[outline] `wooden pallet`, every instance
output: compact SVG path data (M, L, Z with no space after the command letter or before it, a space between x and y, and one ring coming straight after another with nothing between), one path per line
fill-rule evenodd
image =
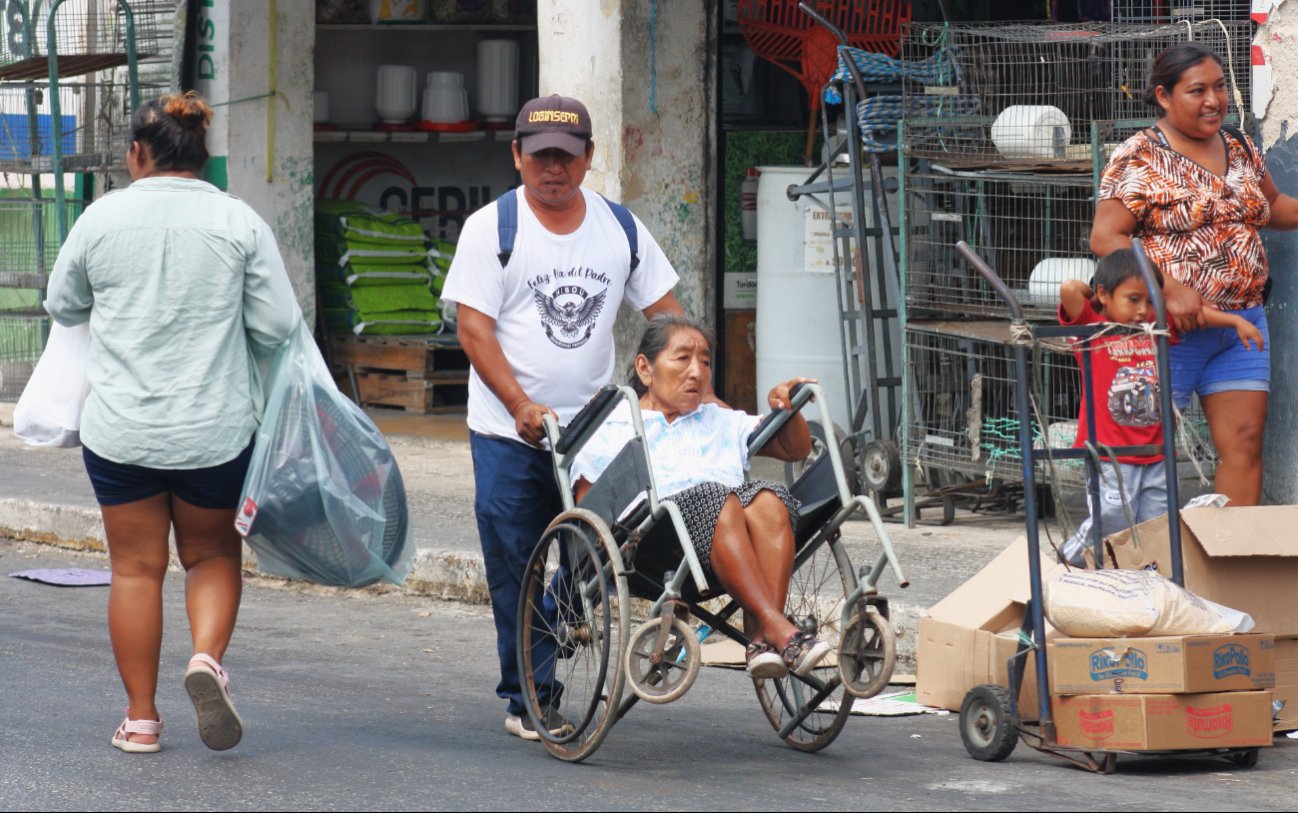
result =
M330 358L340 389L362 405L400 408L415 414L460 413L465 412L468 396L468 358L453 336L367 336L331 335L329 339ZM359 393L352 393L352 376Z

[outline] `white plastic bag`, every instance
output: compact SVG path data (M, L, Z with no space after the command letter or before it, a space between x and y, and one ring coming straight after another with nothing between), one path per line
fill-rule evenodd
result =
M414 556L404 485L386 439L359 407L339 392L304 321L272 359L267 385L267 402L247 474L235 526L254 551L263 573L339 586L358 587L382 580L400 584L408 573Z
M69 328L52 321L47 344L14 410L14 432L20 438L29 445L68 448L80 446L79 431L83 406L90 389L86 371L90 335L89 324L85 323Z
M1044 584L1044 605L1046 614L1054 627L1070 637L1105 637L1235 633L1250 631L1255 624L1248 614L1207 601L1153 571L1108 569L1096 571L1075 570L1064 572Z

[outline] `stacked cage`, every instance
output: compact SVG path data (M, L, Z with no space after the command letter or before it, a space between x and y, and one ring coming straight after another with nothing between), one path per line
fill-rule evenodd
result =
M1143 85L1156 56L1167 47L1193 39L1222 55L1235 120L1249 110L1248 74L1252 24L1230 3L1144 3L1113 0L1113 22L1078 24L911 24L903 32L902 60L934 68L903 83L903 189L902 258L909 378L903 454L909 469L920 468L930 483L946 481L941 472L1010 483L1023 478L1017 436L1020 421L1031 420L1033 437L1053 447L1072 445L1081 398L1080 372L1072 353L1063 347L1034 347L1031 380L1035 416L1016 415L1008 306L956 252L955 243L964 240L1011 288L1031 323L1055 322L1060 284L1069 279L1089 281L1096 267L1089 243L1098 179L1113 149L1157 117L1143 101ZM1080 488L1084 474L1080 464L1041 463L1037 481ZM1202 415L1191 413L1187 425L1202 425Z
M142 86L133 81L128 67L130 44L138 60L159 59L159 29L169 29L177 13L176 3L159 0L87 0L37 1L9 0L0 11L0 171L4 180L0 196L0 398L12 400L20 394L43 347L49 324L39 304L61 241L61 228L74 221L93 185L80 173L74 190L58 201L51 181L65 174L124 170L134 89L146 98L157 95L163 85Z

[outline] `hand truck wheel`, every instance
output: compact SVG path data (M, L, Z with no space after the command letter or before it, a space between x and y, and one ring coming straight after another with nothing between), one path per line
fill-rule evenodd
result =
M1019 728L1017 716L1011 710L1009 690L999 685L984 684L975 687L966 694L960 710L960 724L961 738L968 753L976 760L991 762L1004 760L1013 752L1019 740Z

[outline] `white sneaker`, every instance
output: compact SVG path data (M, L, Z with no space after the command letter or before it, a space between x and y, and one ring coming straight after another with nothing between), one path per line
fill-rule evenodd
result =
M508 714L505 721L505 728L508 732L528 741L537 741L541 740L530 715L518 715ZM556 710L548 707L545 713L545 718L548 729L553 736L562 736L572 732L574 726Z

